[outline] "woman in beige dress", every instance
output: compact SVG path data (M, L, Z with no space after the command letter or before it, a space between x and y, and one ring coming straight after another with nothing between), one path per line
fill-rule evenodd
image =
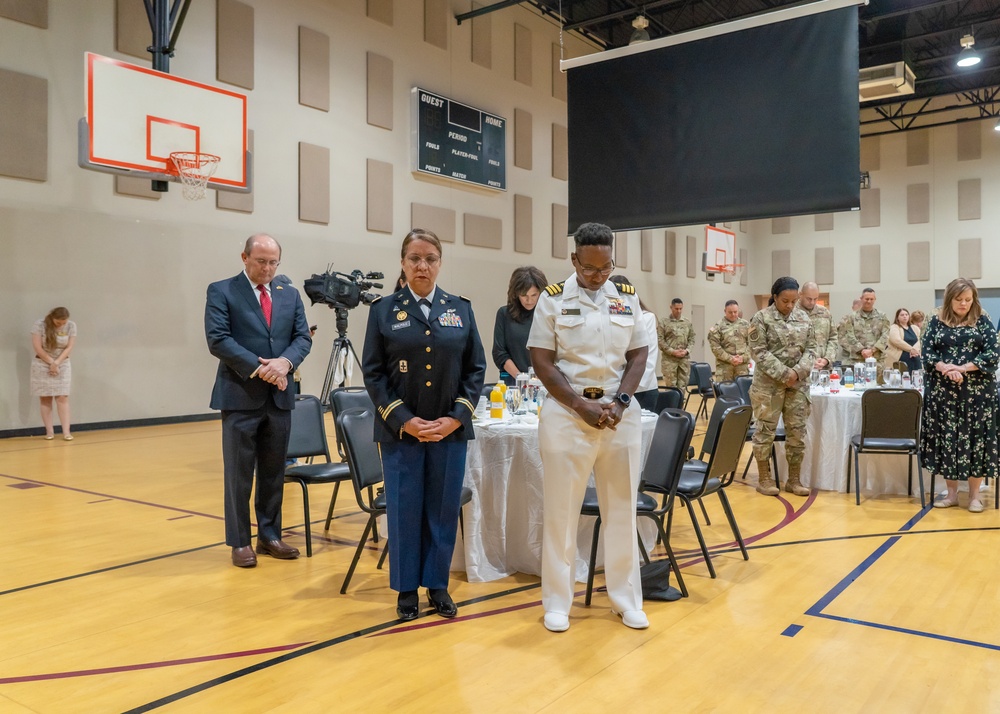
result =
M910 314L905 308L901 308L896 311L894 322L889 328L888 343L884 358L884 369L892 369L895 362L902 362L907 365L907 369L911 371L921 368L920 351L920 328L912 322Z
M50 441L55 437L52 413L53 401L58 412L64 440L71 441L69 399L71 376L71 366L69 358L75 343L76 333L76 324L69 320L69 311L64 307L56 307L45 318L35 321L31 334L35 357L31 362L30 387L32 396L39 397L41 414L45 429L45 438Z

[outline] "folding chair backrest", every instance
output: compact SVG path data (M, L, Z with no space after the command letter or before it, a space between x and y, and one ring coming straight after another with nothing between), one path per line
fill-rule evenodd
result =
M343 387L332 390L330 394L330 406L335 425L338 445L338 451L342 459L347 460L343 448L343 438L336 420L337 416L349 409L370 409L374 414L375 408L370 396L364 387Z
M743 404L752 406L751 403L749 394L753 379L752 375L743 375L736 377L735 381L741 393L741 400Z
M374 429L374 414L371 410L349 409L335 417L344 438L344 448L357 492L382 483L383 479L382 465L378 446L373 437Z
M718 429L717 437L707 471L707 478L718 478L725 485L732 480L733 475L740 465L740 459L752 417L752 408L747 405L738 405L727 408L722 415Z
M695 426L694 417L689 412L676 408L668 408L661 412L658 416L641 476L640 491L645 483L664 493L672 493L676 488L693 434Z
M692 367L692 373L696 375L697 383L699 392L711 395L714 391L712 380L711 366L706 363L695 363Z
M744 403L741 391L738 385L735 381L728 381L715 383L715 391L717 396L729 400Z
M710 454L714 452L717 441L718 432L721 421L724 414L728 409L739 406L743 403L738 399L728 399L720 397L716 399L708 424L702 446L701 455Z
M678 387L659 387L655 412L660 413L665 409L680 409L684 400L684 392Z
M295 459L308 457L325 456L328 463L331 460L326 436L322 405L317 397L310 395L298 395L295 399L294 407L291 413L291 421L289 442L286 457Z
M922 398L919 391L888 388L866 390L862 398L862 428L861 433L862 441L867 438L896 439L919 439L919 424Z

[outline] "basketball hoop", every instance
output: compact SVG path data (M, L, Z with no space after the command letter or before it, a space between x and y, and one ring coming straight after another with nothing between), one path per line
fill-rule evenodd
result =
M746 266L743 264L731 263L727 263L719 266L719 272L726 273L731 276L735 276L738 270Z
M170 154L170 158L175 167L183 185L182 192L185 199L192 200L199 200L204 198L207 184L217 168L221 158L215 155L197 152L174 152Z

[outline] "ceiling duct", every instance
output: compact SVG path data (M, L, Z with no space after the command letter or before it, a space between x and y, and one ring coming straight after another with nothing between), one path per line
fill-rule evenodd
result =
M903 61L893 63L872 67L864 68L859 71L859 101L863 102L881 99L897 97L914 93L915 89L915 74Z

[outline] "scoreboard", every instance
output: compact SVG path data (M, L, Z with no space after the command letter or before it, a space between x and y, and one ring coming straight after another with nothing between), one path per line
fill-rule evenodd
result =
M506 119L416 87L411 90L412 144L412 167L414 171L443 177L502 191L506 191Z

